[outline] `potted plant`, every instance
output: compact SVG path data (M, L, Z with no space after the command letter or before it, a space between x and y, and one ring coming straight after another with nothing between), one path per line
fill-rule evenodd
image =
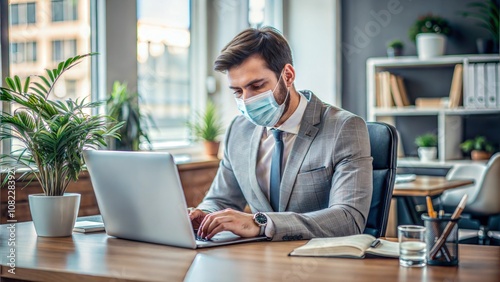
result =
M489 32L492 37L491 39L483 38L478 38L476 42L477 43L478 53L498 53L499 35L499 9L497 5L495 0L487 0L485 1L480 1L468 3L467 7L471 9L471 11L467 11L461 12L462 16L466 17L470 17L476 19L480 27L485 28Z
M469 139L460 144L461 149L468 154L470 152L472 160L486 160L490 158L495 149L493 145L483 136L478 136L473 139Z
M217 156L219 148L220 143L217 138L223 133L223 126L220 118L217 113L216 107L213 103L209 101L206 106L204 113L196 113L194 122L189 122L188 127L196 139L200 139L204 141L205 151L207 155L213 156Z
M142 140L146 141L149 145L151 143L147 133L148 129L147 124L145 119L147 118L154 124L150 116L143 113L140 108L138 102L141 98L138 93L128 91L127 84L115 80L110 96L107 101L107 112L110 117L117 121L123 122L124 126L119 129L120 138L114 138L115 149L129 151L137 151Z
M50 70L46 68L46 75L29 76L23 83L18 76L6 78L6 86L0 88L0 101L19 105L18 109L10 113L6 111L0 113L0 140L8 139L15 140L22 144L22 148L14 151L10 154L0 155L0 165L4 167L26 168L27 172L21 175L20 180L33 176L40 182L43 193L29 195L29 206L36 231L38 235L51 237L70 236L79 210L80 194L65 193L69 183L77 180L84 165L84 160L82 154L84 149L92 148L96 149L101 145L106 146L105 138L109 136L117 137L117 131L121 123L108 127L109 117L102 115L90 115L85 111L100 106L100 102L85 102L85 99L74 101L70 99L64 102L50 99L55 85L59 79L65 72L78 64L91 53L70 58L58 64L57 68ZM8 180L6 176L2 185Z
M404 45L404 44L401 40L397 39L390 41L387 45L387 53L388 57L392 58L398 56L402 56Z
M418 150L418 154L420 158L421 161L428 161L436 159L437 153L437 136L431 133L427 133L422 135L417 136L415 140L415 144L419 147Z
M446 43L446 36L450 35L452 30L447 20L437 15L428 14L419 17L411 27L409 31L409 36L412 41L416 43L418 56L421 60L443 55L445 51Z

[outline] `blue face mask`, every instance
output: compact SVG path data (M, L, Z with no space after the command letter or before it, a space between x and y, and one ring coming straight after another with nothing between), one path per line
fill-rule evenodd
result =
M284 111L287 98L288 98L289 92L287 92L287 95L284 101L281 105L278 104L273 94L279 84L281 78L281 74L278 82L274 90L268 90L262 93L244 100L240 98L235 98L238 108L243 115L250 121L255 124L266 127L272 127L278 122L282 115Z

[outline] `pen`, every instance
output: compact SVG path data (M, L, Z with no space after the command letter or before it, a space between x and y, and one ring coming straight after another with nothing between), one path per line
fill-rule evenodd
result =
M374 248L378 247L379 244L380 246L380 241L381 240L377 239L371 243L370 247Z

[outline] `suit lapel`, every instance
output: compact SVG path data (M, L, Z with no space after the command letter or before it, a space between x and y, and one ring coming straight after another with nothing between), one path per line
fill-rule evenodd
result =
M251 138L249 154L248 160L249 160L248 166L249 178L251 189L260 204L260 207L254 206L257 210L262 211L272 211L272 208L268 200L266 195L263 193L261 188L257 181L256 168L258 153L259 146L262 135L265 128L261 126L256 126L254 130Z
M305 157L311 145L319 130L316 126L321 120L322 103L311 92L307 92L303 93L309 101L306 108L297 137L292 148L285 167L280 188L280 200L279 211L285 211L289 201L297 175Z

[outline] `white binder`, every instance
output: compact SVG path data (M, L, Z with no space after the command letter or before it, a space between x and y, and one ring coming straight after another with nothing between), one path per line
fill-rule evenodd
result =
M475 84L476 82L475 103L475 108L485 108L486 106L485 96L486 88L485 63L476 63L475 65L476 71Z
M497 108L497 76L496 72L497 64L495 63L487 63L486 66L486 107L489 108Z
M497 69L496 76L496 83L497 103L497 108L499 108L500 110L500 63L497 63L496 66L496 71Z
M475 108L475 91L476 93L475 86L475 64L471 63L470 64L469 63L464 71L465 76L466 75L464 82L467 84L465 84L464 93L464 97L463 102L464 108L470 109Z

